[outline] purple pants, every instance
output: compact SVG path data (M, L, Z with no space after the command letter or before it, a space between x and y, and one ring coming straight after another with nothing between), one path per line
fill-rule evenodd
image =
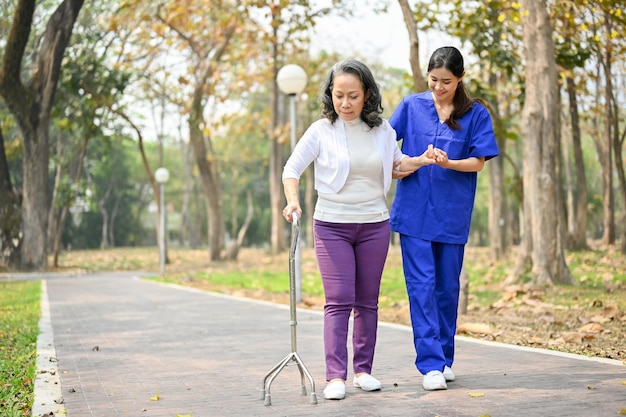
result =
M371 373L377 334L378 314L378 299L382 274L388 251L390 235L389 220L376 223L354 224L333 223L314 220L315 251L322 279L325 296L324 319L324 341L327 381L337 378L347 380L348 355L347 344L349 317L354 310L353 337L353 370L355 374L363 372Z

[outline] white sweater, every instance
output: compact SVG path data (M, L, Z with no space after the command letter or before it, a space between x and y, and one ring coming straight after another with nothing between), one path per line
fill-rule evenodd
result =
M339 117L333 125L328 119L324 118L312 123L300 139L284 167L282 178L294 178L299 180L302 174L310 164L314 161L315 173L315 188L318 192L327 193L336 193L344 186L350 167L350 163L347 139L345 131L344 123ZM371 129L375 136L375 145L381 159L383 168L383 178L384 194L388 192L391 186L392 178L393 163L400 160L404 157L396 142L396 134L387 121L383 120L381 125Z

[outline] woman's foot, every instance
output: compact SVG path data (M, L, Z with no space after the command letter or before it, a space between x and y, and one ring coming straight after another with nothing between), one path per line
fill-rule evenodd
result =
M375 391L381 389L381 382L369 374L365 373L361 373L354 376L353 382L354 386L360 388L365 391Z
M447 382L454 381L455 379L455 375L453 372L451 368L446 365L444 369L443 374L444 377Z
M345 398L346 389L345 386L345 381L341 379L332 379L325 388L323 392L324 394L324 398L330 400L340 400Z
M433 370L428 372L427 374L423 375L423 386L424 390L430 391L437 390L443 390L447 389L447 386L445 378L442 372L437 370Z

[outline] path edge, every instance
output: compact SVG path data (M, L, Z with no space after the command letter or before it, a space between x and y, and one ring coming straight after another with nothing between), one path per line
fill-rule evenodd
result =
M34 399L31 413L33 417L47 416L60 414L65 415L66 411L63 401L62 391L56 353L47 288L47 282L45 279L41 281L41 297L40 306L41 314L39 322L39 333L37 340L36 376L34 384Z

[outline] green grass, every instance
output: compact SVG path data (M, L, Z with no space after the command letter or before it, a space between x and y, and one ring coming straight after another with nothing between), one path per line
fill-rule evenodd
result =
M38 322L40 314L40 299L41 283L37 281L13 282L0 284L0 409L4 417L30 416L33 400L34 381L36 374L36 344L38 333Z

